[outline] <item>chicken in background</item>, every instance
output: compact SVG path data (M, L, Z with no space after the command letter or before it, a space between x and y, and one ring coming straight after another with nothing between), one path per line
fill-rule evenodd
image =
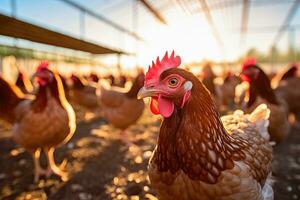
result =
M236 107L242 108L246 108L247 107L247 103L249 100L249 95L248 91L250 87L249 83L245 81L243 81L235 87L235 95L234 100Z
M99 81L100 80L97 74L95 73L91 73L89 76L89 81L91 81L93 83L97 84Z
M116 88L111 88L109 89L100 83L97 89L97 94L99 103L101 107L102 116L113 126L122 130L121 137L122 141L127 145L131 144L132 140L129 136L126 130L129 126L135 123L139 119L143 112L144 108L144 100L137 100L137 94L139 90L143 85L144 81L144 73L139 73L133 82L132 86L128 92L121 92L120 90L116 90Z
M285 81L289 79L291 79L297 77L298 67L299 66L295 63L293 63L290 68L287 69L280 73L277 73L275 77L271 79L270 78L271 82L272 88L277 88L280 84L280 83Z
M299 66L297 64L293 63L291 67L282 75L281 80L281 81L288 80L288 79L297 77L297 74Z
M283 75L281 80L275 90L276 94L277 94L283 99L284 99L288 106L289 113L294 115L294 117L296 121L292 122L294 124L299 127L300 125L300 90L296 87L300 85L300 77L297 77L297 73L298 67L299 66L295 65Z
M16 85L10 83L0 76L0 118L5 121L9 123L14 123L16 120L15 107L21 102L25 100L33 100L35 96L28 96L23 93Z
M70 97L72 101L73 102L88 109L94 109L98 107L98 105L96 93L96 87L93 85L88 84L88 82L84 79L79 76L72 74L71 78L72 82L72 88L70 92Z
M288 106L286 102L271 88L271 84L269 78L265 73L258 65L254 64L244 64L241 74L241 79L249 84L249 87L246 93L247 98L244 99L245 103L241 103L246 106L241 107L245 112L249 113L253 111L257 106L263 103L267 104L269 109L271 110L270 123L269 128L269 132L271 136L271 140L275 141L276 143L280 143L289 135L290 125L288 121Z
M216 77L215 73L213 72L212 67L210 63L206 63L203 67L202 72L202 82L205 86L210 92L212 95L217 96L217 92L215 87L214 80Z
M32 155L34 162L34 179L36 183L42 174L48 176L53 173L59 176L65 181L67 178L67 173L63 171L60 167L56 165L54 157L54 149L70 140L73 135L76 128L76 123L75 114L71 106L66 99L61 81L58 74L50 70L47 63L42 63L37 69L34 76L37 81L39 87L36 94L35 98L28 98L19 90L13 85L0 78L0 108L1 118L6 120L12 124L12 135L15 142L26 149ZM41 150L45 152L48 164L47 170L42 169L39 162Z
M269 121L268 120L270 112L266 105L262 104L249 115L245 115L242 111L238 111L221 119L211 95L202 83L193 74L177 67L181 64L181 58L172 52L170 57L166 54L161 61L157 60L147 72L144 86L138 94L139 98L151 97L150 108L153 114L159 114L163 116L163 121L161 125L157 144L148 166L151 185L155 189L160 200L171 200L175 199L186 200L221 199L225 200L240 199L273 199L273 192L271 184L271 174L272 148L269 141L269 135L267 129Z
M221 103L222 107L225 107L222 109L226 111L234 109L235 105L235 100L234 102L235 94L235 90L236 86L240 83L240 78L234 74L233 74L230 72L228 72L226 77L224 78L223 83L219 86Z
M125 75L120 75L119 77L119 81L117 85L119 87L124 88L127 81L127 79Z
M215 81L216 76L212 69L212 67L210 63L208 62L203 66L202 73L202 82L212 95L217 105L218 109L220 108L221 104L221 94L220 87L217 87L217 86L214 81Z
M110 85L112 86L116 86L116 82L115 77L111 74L107 76L106 79L108 79Z
M33 92L33 86L30 80L29 79L23 72L19 71L18 76L16 82L16 86L20 88L21 91L25 94L29 94Z

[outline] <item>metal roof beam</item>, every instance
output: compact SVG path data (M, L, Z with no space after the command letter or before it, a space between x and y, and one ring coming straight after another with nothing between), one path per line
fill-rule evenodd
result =
M248 22L249 14L250 5L249 0L243 0L242 17L241 23L240 38L240 45L244 44L243 40L245 40L247 35Z
M82 51L94 54L126 54L126 52L115 50L105 47L86 41L82 40L54 31L35 25L29 23L15 18L0 14L0 22L1 26L0 31L0 35L1 35L28 40L35 42L66 48Z
M243 5L243 1L237 0L231 0L226 1L218 1L214 3L212 2L210 5L210 10L218 10L226 8L228 8L241 5L242 3ZM274 5L287 4L292 3L296 0L260 0L258 1L250 1L251 5L256 7L270 5Z
M70 0L59 0L61 1L88 14L91 16L95 17L96 19L100 20L114 28L131 36L140 41L146 42L145 41L142 37L141 37L135 33L121 26L114 22L99 14L89 9Z
M163 24L167 24L166 20L165 20L159 12L160 11L158 11L145 0L139 0L154 16L155 18Z
M290 10L283 23L277 32L275 36L273 41L273 45L275 45L281 38L283 33L287 27L289 27L292 20L300 4L300 0L296 0L291 7Z

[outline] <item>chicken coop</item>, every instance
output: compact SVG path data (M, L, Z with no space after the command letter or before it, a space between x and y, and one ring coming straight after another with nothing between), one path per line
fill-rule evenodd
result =
M120 200L196 200L209 199L244 200L283 200L300 199L300 17L300 0L71 0L0 0L0 199L7 200L39 199Z

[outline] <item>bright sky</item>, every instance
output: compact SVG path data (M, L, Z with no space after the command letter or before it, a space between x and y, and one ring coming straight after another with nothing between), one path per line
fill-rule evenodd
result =
M173 0L164 1L154 0L148 0L156 9L160 9L161 13L167 20L168 24L167 26L159 24L147 10L140 3L135 15L133 11L136 5L136 0L72 0L105 16L111 20L132 31L136 31L140 35L147 41L147 44L135 42L132 38L117 31L92 17L86 15L85 20L85 33L84 38L109 47L120 49L131 52L137 52L138 59L123 57L122 62L128 66L132 66L137 63L143 66L147 65L158 55L162 56L166 50L174 50L182 57L184 62L199 61L203 59L224 60L231 60L235 59L244 53L249 48L254 47L261 51L265 52L270 48L276 32L279 27L283 22L294 0L269 0L274 3L263 4L256 0L251 1L249 21L249 31L245 40L240 45L240 27L241 21L242 3L238 3L223 9L213 9L212 16L225 47L224 51L220 48L212 34L209 26L203 13L197 12L200 8L198 4L191 0L189 5L184 8L191 11L186 12ZM75 9L58 0L17 0L17 17L48 28L78 37L80 36L80 13ZM11 11L10 0L0 0L0 12L6 14L10 15ZM288 48L288 34L285 33L282 38L278 46L282 49ZM226 5L233 1L227 0L216 0L214 1L208 1L210 7L222 3ZM292 22L292 25L300 25L300 10L299 8ZM19 45L41 48L45 48L28 42L20 41ZM113 63L116 61L115 57L107 57L102 60L108 63ZM14 41L7 38L0 38L0 42L8 44ZM272 31L264 31L260 28L269 26ZM300 47L300 40L297 39L295 46ZM296 38L299 38L300 34L299 29L296 33Z

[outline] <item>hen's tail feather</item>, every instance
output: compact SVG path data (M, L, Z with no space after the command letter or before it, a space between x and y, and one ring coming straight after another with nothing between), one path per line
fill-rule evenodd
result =
M265 139L269 140L270 138L270 136L268 132L269 120L270 115L270 111L267 106L266 104L261 104L249 115L248 120L256 124L256 126L258 130Z
M266 104L261 104L250 114L249 119L250 121L254 123L259 120L265 120L269 119L270 114L270 110L268 108Z
M275 180L273 178L271 172L268 176L266 181L262 189L262 194L263 200L273 200L274 198L274 194L272 186L274 184Z

